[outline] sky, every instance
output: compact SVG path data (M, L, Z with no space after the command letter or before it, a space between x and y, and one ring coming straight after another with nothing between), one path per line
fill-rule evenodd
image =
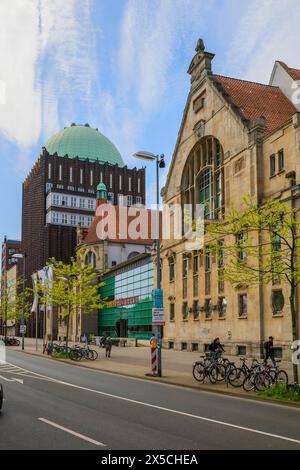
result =
M203 38L207 50L216 54L213 64L213 71L219 74L268 83L275 60L282 60L292 67L300 68L300 0L145 0L0 0L0 242L6 234L10 239L20 239L22 184L38 156L41 148L52 135L72 123L89 123L92 127L96 127L116 145L128 166L140 166L131 155L140 149L165 154L168 165L173 153L190 84L187 70L195 51L197 39ZM147 167L147 204L154 203L154 171ZM166 178L167 168L162 175L162 181Z

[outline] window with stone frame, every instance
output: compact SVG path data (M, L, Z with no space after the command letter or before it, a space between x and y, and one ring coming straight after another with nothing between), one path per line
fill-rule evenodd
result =
M175 305L174 303L170 303L170 320L171 322L175 321Z
M281 315L284 307L284 304L285 302L283 293L281 289L276 290L272 291L272 311L274 316L279 315Z
M247 298L247 294L239 294L238 299L239 316L240 318L247 317L248 311Z
M283 149L278 152L278 172L280 172L284 170L285 168L285 162L284 151Z
M227 301L225 297L220 297L218 301L218 306L219 318L222 319L226 318L227 308Z
M219 141L213 137L203 137L194 148L188 158L183 172L181 188L182 188L182 203L183 207L188 204L192 205L193 210L192 217L194 218L196 213L195 208L197 204L204 204L204 214L206 219L220 218L224 212L224 175L223 166L224 156L222 147Z
M205 307L204 305L205 313L205 318L207 319L211 319L212 317L213 306L212 305L212 300L210 299L206 299L205 302Z
M169 280L170 282L174 282L175 280L175 260L174 256L171 256L169 259Z
M275 154L272 154L270 157L270 175L271 177L275 175L276 173L276 158Z
M195 300L193 303L193 316L194 320L198 320L200 315L200 309L199 300Z
M182 317L183 321L186 321L188 318L189 311L188 304L187 302L184 302L182 306Z

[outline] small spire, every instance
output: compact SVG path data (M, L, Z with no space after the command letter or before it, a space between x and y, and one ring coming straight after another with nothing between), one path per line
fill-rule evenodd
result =
M204 52L205 50L205 45L203 39L199 38L201 39L198 39L197 44L195 50L197 52Z

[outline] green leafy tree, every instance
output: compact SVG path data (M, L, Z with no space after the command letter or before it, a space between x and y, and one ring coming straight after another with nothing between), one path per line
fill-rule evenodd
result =
M300 229L299 210L289 207L287 203L276 200L269 200L264 204L259 206L248 196L244 198L242 211L232 206L223 220L209 222L206 227L207 234L213 241L214 247L225 262L219 272L219 279L230 281L233 286L238 287L242 285L249 286L255 286L274 282L287 284L289 289L289 302L291 314L291 323L292 327L291 336L294 343L298 338L298 312L296 298L296 294L300 281L300 268L299 264L300 248ZM299 383L297 365L293 364L294 383ZM222 239L222 251L219 247Z
M8 320L13 320L18 322L24 317L26 321L31 313L31 306L32 290L28 288L24 288L23 282L22 278L12 282L7 282L6 279L1 279L1 294L0 317L2 318L2 322L7 323Z
M96 273L91 265L88 266L82 263L78 256L78 260L72 257L69 264L51 259L48 264L53 270L53 278L52 282L45 284L37 281L37 292L40 302L46 305L50 305L61 309L63 318L65 319L67 327L66 336L66 346L68 346L69 336L70 319L72 315L77 315L79 308L82 314L87 314L104 307L104 302L100 297L99 290L102 284L98 281L98 273Z

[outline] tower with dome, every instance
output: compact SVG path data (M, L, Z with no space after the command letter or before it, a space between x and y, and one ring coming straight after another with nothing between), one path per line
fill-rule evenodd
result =
M84 229L89 228L95 212L97 185L103 182L107 189L109 203L116 205L122 205L145 204L145 169L130 169L126 166L120 153L114 144L97 129L92 128L89 124L79 125L73 123L50 138L42 149L32 169L23 184L22 209L22 249L26 254L26 278L28 283L33 274L45 266L50 257L67 262L75 252L77 239L76 232L79 225ZM39 323L39 336L42 336L42 318ZM29 325L28 335L33 335L33 325Z

